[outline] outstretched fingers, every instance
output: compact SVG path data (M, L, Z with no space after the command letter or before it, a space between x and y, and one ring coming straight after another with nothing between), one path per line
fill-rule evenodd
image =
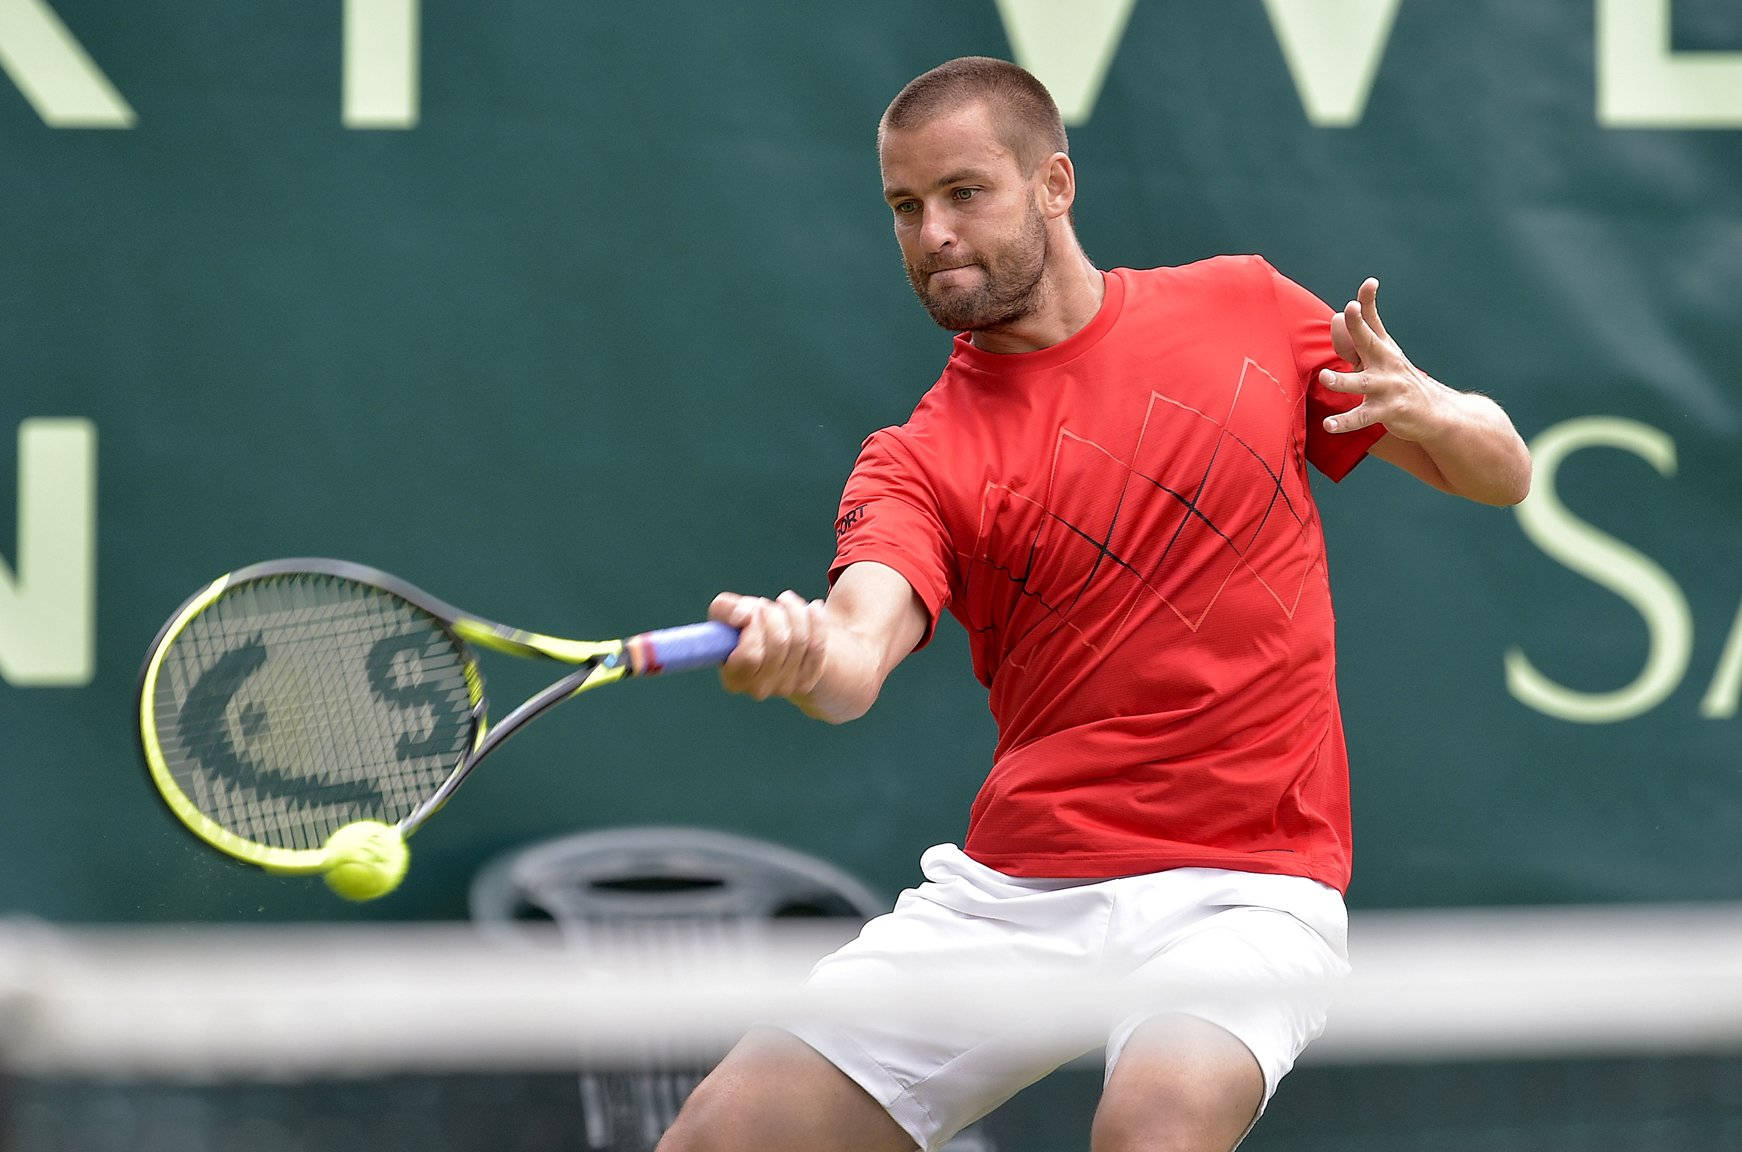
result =
M1349 302L1331 318L1333 348L1339 356L1355 368L1354 372L1338 372L1327 369L1320 373L1321 383L1330 390L1367 397L1363 403L1347 412L1327 418L1323 423L1327 430L1335 432L1355 431L1383 421L1379 400L1389 395L1385 382L1390 374L1403 365L1401 354L1390 338L1379 315L1377 304L1378 279L1369 276L1360 285L1356 299Z
M1339 355L1357 368L1370 368L1376 359L1385 359L1394 354L1395 349L1379 315L1377 304L1378 280L1369 276L1360 286L1356 299L1348 302L1332 319L1333 346Z
M1363 367L1359 367L1355 372L1339 372L1329 368L1320 370L1319 381L1324 387L1335 392L1362 396L1364 400L1361 404L1345 412L1326 418L1323 423L1326 430L1333 432L1345 432L1359 429L1377 421L1378 417L1374 415L1369 397L1377 390L1378 377ZM1344 320L1344 314L1337 314L1333 322Z
M1372 399L1364 399L1362 403L1344 412L1324 418L1323 425L1328 432L1345 433L1358 430L1383 421L1378 406ZM1340 382L1344 386L1336 387L1337 391L1366 393L1366 389L1348 385L1355 377L1344 375ZM1327 370L1324 375L1334 375Z
M1372 367L1376 361L1385 358L1386 350L1382 336L1370 325L1364 306L1358 301L1349 301L1339 315L1348 332L1350 342L1359 357L1358 361L1350 361L1364 368Z
M1331 331L1333 348L1337 356L1358 370L1363 366L1363 359L1352 338L1347 320L1342 312L1334 312L1331 318Z
M1389 340L1389 335L1380 318L1377 303L1377 296L1379 281L1373 277L1367 277L1358 290L1358 302L1360 311L1366 326L1382 340Z

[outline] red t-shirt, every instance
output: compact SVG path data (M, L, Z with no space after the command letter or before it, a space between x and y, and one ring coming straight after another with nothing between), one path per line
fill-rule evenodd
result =
M1090 324L1058 345L1026 354L989 354L958 335L947 368L905 424L870 436L844 490L832 579L853 562L878 561L904 574L935 621L945 607L963 624L999 730L991 770L972 807L965 849L976 860L1013 876L1104 877L1195 866L1302 875L1345 890L1351 865L1348 771L1334 678L1333 618L1322 533L1304 466L1340 480L1385 430L1326 434L1320 421L1361 399L1322 388L1317 371L1343 365L1332 349L1328 306L1256 257L1223 257L1176 268L1108 271L1104 304Z

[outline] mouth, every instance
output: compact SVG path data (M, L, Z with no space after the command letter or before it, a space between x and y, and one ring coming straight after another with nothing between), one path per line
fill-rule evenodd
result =
M979 267L976 263L961 264L931 270L926 273L928 282L939 282L938 277L943 277L942 283L952 283L965 278L965 275L951 275L960 273L964 274Z

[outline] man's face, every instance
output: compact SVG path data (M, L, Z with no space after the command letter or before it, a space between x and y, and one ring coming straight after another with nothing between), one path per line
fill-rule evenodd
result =
M938 324L953 331L977 331L1009 325L1029 315L1037 306L1048 249L1047 223L1036 202L1033 178L1001 140L984 105L975 104L909 129L886 131L880 151L884 187L909 279L922 303Z

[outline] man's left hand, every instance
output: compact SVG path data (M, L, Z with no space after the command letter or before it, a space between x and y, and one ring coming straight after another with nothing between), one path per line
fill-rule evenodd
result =
M1320 382L1333 391L1362 395L1363 401L1351 410L1324 419L1326 430L1341 434L1381 423L1397 440L1418 441L1431 437L1447 403L1459 395L1414 366L1385 329L1377 308L1378 279L1370 277L1361 283L1357 300L1349 302L1331 321L1333 345L1337 353L1356 369L1352 372L1321 371Z

